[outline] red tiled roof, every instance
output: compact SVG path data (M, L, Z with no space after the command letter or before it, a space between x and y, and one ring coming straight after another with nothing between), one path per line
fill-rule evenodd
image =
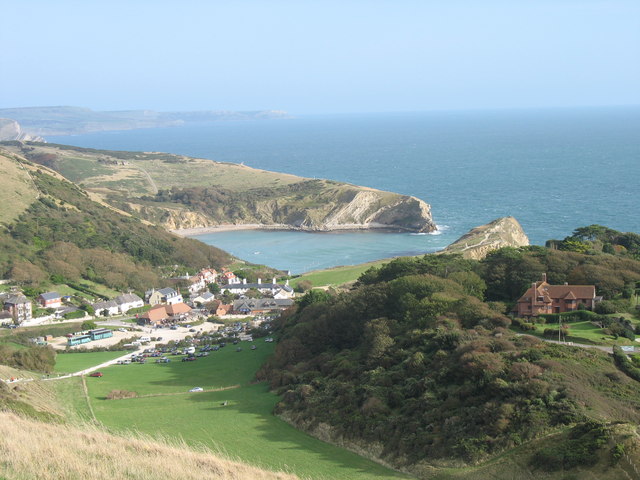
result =
M172 316L179 314L191 312L191 307L182 302L171 305L166 306L167 313Z

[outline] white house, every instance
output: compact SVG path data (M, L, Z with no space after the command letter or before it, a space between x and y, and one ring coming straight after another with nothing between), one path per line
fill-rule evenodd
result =
M130 293L128 294L124 294L114 298L114 300L118 306L120 313L125 313L130 310L134 308L138 308L144 306L144 301L140 297L135 294Z
M251 289L255 289L264 294L271 294L274 298L285 299L291 298L295 295L293 289L288 284L288 279L284 286L277 284L275 277L271 283L263 283L260 278L256 283L247 283L245 278L241 283L226 285L222 287L222 290L234 294L242 295L247 293Z
M198 303L203 304L208 303L214 300L215 298L214 294L210 292L205 292L193 297L191 297L191 301L195 304Z
M97 316L106 314L105 312L109 315L116 315L120 312L118 304L113 300L109 300L107 301L95 302L92 306L94 309L96 317Z
M183 298L181 294L175 290L171 288L167 287L162 289L157 290L153 289L146 292L145 295L145 300L151 305L155 305L162 304L171 305L183 302Z

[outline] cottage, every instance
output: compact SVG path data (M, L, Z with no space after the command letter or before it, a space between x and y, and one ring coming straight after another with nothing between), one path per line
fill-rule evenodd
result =
M23 294L10 294L4 301L4 310L10 313L14 322L18 324L30 320L32 317L32 304Z
M224 285L223 290L232 294L242 295L247 293L251 289L257 290L261 293L270 295L275 298L284 299L294 297L294 290L288 284L288 279L284 286L277 284L275 277L271 283L263 283L261 279L257 279L257 283L247 283L245 279L240 283Z
M38 296L38 300L40 304L43 308L59 308L62 304L62 300L61 295L56 292L46 292Z
M209 292L205 292L200 294L195 297L192 297L191 300L194 304L204 304L209 303L215 300L215 297L213 293Z
M118 306L120 313L125 314L130 310L134 308L139 308L144 306L144 301L138 296L136 294L128 293L115 297L114 300Z
M252 315L277 312L284 310L292 306L294 302L290 299L269 299L244 299L235 301L233 305L233 312L237 314Z
M520 298L517 302L515 313L520 317L529 317L544 314L560 313L577 310L581 306L591 310L594 308L596 303L603 299L596 295L595 286L591 285L550 285L547 281L546 274L542 274L542 280L534 283Z
M145 293L145 301L151 305L165 304L169 305L183 302L183 298L181 294L172 288L167 287L162 289L157 290L153 289Z
M103 301L97 302L92 305L96 316L103 315L116 315L120 312L118 304L113 300L109 300L107 301Z

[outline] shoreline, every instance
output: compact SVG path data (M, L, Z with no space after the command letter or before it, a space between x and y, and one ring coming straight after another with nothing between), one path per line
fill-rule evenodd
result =
M373 231L395 233L415 233L414 230L395 228L380 224L345 224L336 228L326 229L319 229L299 227L283 224L274 224L270 225L264 224L222 224L205 227L199 227L183 229L171 229L170 232L179 236L186 237L197 236L212 233L218 233L231 231L252 230L292 231L311 233L325 233L344 232L367 231Z

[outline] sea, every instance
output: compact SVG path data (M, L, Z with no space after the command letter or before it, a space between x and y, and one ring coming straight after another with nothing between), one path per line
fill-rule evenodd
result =
M280 231L229 231L197 236L200 240L224 249L245 260L299 273L335 266L356 264L384 258L433 252L446 246L474 227L503 216L514 216L522 225L532 244L544 245L547 239L562 239L578 227L599 223L621 231L640 232L640 107L595 108L395 113L297 116L288 119L221 122L174 127L47 137L47 141L101 149L170 152L314 178L326 178L415 196L429 203L439 230L431 234L364 232L315 233Z

